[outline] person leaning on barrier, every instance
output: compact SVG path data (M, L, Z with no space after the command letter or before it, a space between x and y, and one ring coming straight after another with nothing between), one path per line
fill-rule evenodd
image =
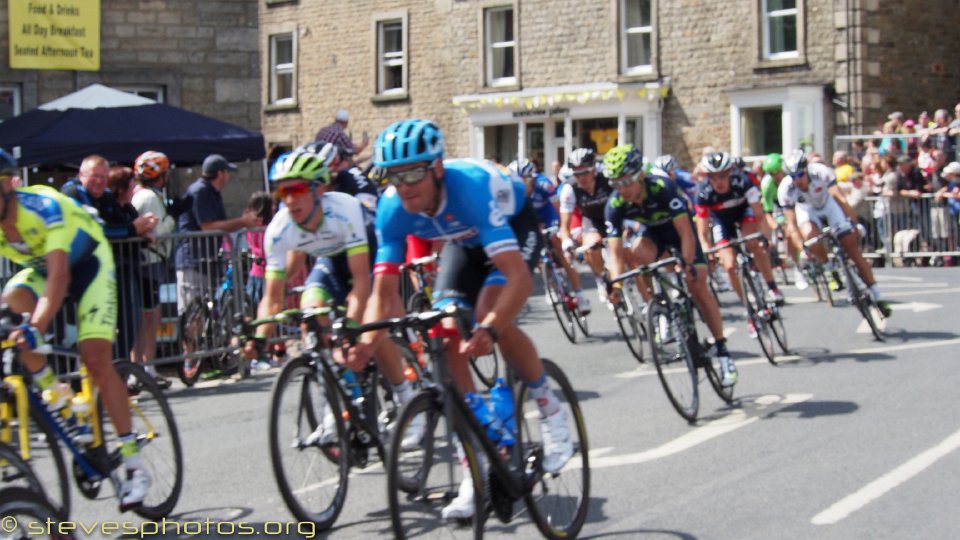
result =
M279 313L284 307L285 279L288 274L297 272L309 256L316 257L316 262L308 277L301 298L301 308L308 308L321 306L344 307L346 319L357 321L361 319L371 291L371 270L368 240L361 205L357 199L342 193L323 191L333 181L324 157L317 152L317 144L311 143L282 156L274 163L269 179L276 195L285 205L274 216L267 228L264 241L266 262L264 295L258 307L258 317L267 317ZM388 339L377 348L375 361L392 386L393 392L401 404L408 402L415 394L410 382L404 377L402 360L399 352ZM251 359L258 355L273 331L273 325L263 325L257 329L256 340L245 344L245 355ZM334 435L329 433L316 433L320 439ZM338 348L334 356L343 361L342 354Z
M139 327L140 293L139 275L140 269L139 243L121 240L143 238L150 234L157 225L157 218L153 214L133 215L119 203L114 193L106 189L109 173L107 159L97 155L90 155L82 161L77 179L71 179L61 187L61 192L82 204L96 210L108 241L112 241L113 253L116 265L119 298L117 356L128 357L135 341Z
M150 363L155 359L157 335L161 320L159 291L167 276L167 259L170 254L170 241L161 239L145 247L142 251L142 260L144 265L140 274L142 310L140 331L134 347L133 358L134 362L143 364L148 374L154 377L161 388L169 388L171 381L158 375L155 367ZM134 171L137 182L132 197L132 204L140 214L154 214L159 221L153 232L154 238L171 233L175 227L175 221L168 213L162 191L166 185L170 165L168 157L161 152L147 151L138 156L134 164Z
M114 260L103 230L90 213L74 200L45 185L15 189L9 184L16 171L16 161L7 153L0 149L0 256L24 267L7 282L3 290L2 299L14 313L30 313L29 318L9 336L21 348L20 360L31 376L32 382L42 393L45 407L56 414L70 405L68 397L59 392L56 375L43 356L33 351L41 346L54 318L60 311L68 294L77 301L78 327L78 347L81 359L100 393L101 401L116 431L125 468L117 494L122 512L142 505L152 481L142 461L136 435L132 430L131 413L127 399L127 388L112 365L111 346L116 333L117 291L114 279Z

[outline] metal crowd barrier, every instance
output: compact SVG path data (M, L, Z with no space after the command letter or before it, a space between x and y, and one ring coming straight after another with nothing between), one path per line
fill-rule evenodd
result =
M861 222L868 231L864 242L864 254L868 256L881 257L887 262L904 264L912 260L926 258L960 257L960 214L955 214L944 200L937 200L934 194L924 194L918 199L900 197L868 196L855 207Z

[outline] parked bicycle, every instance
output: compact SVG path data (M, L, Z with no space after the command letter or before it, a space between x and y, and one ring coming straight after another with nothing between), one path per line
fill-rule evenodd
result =
M867 323L874 337L880 341L885 341L884 329L885 323L885 318L882 311L868 288L860 277L859 273L849 260L845 251L840 244L834 232L829 226L825 226L818 235L804 242L805 247L812 246L818 242L825 241L836 264L839 268L846 288L848 301L855 306ZM825 279L822 265L816 265L819 270L817 279ZM832 296L830 302L833 306Z
M489 438L487 428L480 425L446 368L443 339L429 338L429 356L437 385L428 386L401 411L391 438L388 468L388 493L393 533L397 539L423 535L434 537L481 536L490 510L505 524L515 518L514 505L522 498L541 533L548 538L573 538L578 534L586 518L589 502L590 475L586 429L576 394L558 365L543 359L545 373L565 410L575 452L561 471L550 473L543 469L544 445L534 420L539 417L537 405L510 368L506 373L506 383L514 398L515 443L511 446L500 446ZM447 317L457 317L462 336L466 338L468 313L452 305L442 311L432 311L371 323L353 331L362 332L386 328L409 328L426 338L429 329ZM476 511L473 518L465 522L446 522L441 517L441 509L456 497L465 471L472 481ZM410 430L421 430L422 442L417 449L404 448L403 441L410 439ZM415 418L423 418L426 428L416 427Z
M88 499L96 498L105 480L119 493L123 464L116 433L112 433L112 424L104 423L101 397L82 363L76 383L79 387L74 403L86 404L85 410L74 410L69 418L49 411L37 389L28 381L18 360L19 350L8 337L24 319L22 315L9 312L5 306L0 308L0 347L3 351L2 375L4 380L0 388L0 442L12 445L37 474L50 501L61 515L68 516L71 504L68 470L61 444L73 455L73 464L69 470L81 493ZM176 423L166 398L156 382L138 365L119 360L114 365L122 381L126 381L133 428L144 464L153 481L147 499L134 512L148 519L160 519L169 515L179 498L183 479L183 455ZM34 351L41 354L54 354L76 359L80 356L78 350L46 344ZM87 441L78 437L79 426L89 426Z
M223 277L215 287L204 287L204 293L190 301L179 318L179 335L185 359L178 373L180 380L188 387L192 386L203 376L210 378L237 373L242 377L247 375L247 363L238 350L238 342L232 326L236 313L246 314L253 311L252 299L235 284L234 266L230 258L221 251L220 258L228 261ZM217 275L218 261L203 260L202 264L208 269L209 275Z
M776 346L784 353L789 353L786 330L783 321L782 308L768 298L764 291L767 290L765 281L756 266L752 252L744 248L744 243L763 239L763 233L757 232L746 236L731 240L721 246L716 246L705 253L710 254L715 253L721 249L732 248L736 250L736 261L739 282L744 296L743 301L749 318L756 332L763 354L771 364L777 365Z
M639 275L650 275L653 287L653 297L647 308L647 323L648 339L658 376L670 402L678 413L689 422L695 422L699 407L699 371L703 371L716 393L727 403L733 403L733 387L723 387L720 363L710 351L710 345L708 341L700 342L696 319L700 317L687 288L686 281L682 276L684 263L677 257L673 256L649 265L640 266L617 277L612 283L629 280ZM680 265L680 272L666 272L666 267L672 269Z

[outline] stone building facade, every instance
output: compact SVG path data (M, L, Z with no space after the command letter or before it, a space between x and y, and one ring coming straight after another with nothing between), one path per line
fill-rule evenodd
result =
M951 45L950 32L958 7L952 0L885 2L878 0L445 0L263 0L259 2L264 113L261 125L268 144L283 148L307 142L342 107L350 110L349 128L356 141L364 131L372 137L393 120L413 116L434 118L444 129L450 154L494 158L505 162L520 153L550 163L580 145L595 145L601 150L618 141L636 142L648 156L670 151L688 167L707 144L749 156L803 145L830 154L835 134L871 132L895 109L914 117L920 110L949 109L960 99L960 48Z
M101 0L101 59L99 71L66 71L9 69L8 0L0 0L0 86L0 90L15 94L16 103L9 112L15 114L31 110L42 104L95 83L129 91L259 132L262 107L260 93L260 60L258 40L258 0ZM254 163L242 167L237 181L224 196L231 210L238 211L254 187L262 185L262 164ZM179 192L199 173L199 169L177 171L178 183L171 188Z

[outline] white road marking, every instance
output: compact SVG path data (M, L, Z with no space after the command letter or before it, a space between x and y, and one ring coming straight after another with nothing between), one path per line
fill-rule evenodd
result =
M883 293L882 298L885 299L889 297L907 297L921 295L938 294L953 293L960 292L960 288L949 288L945 289L900 291L889 293Z
M877 274L876 277L877 281L895 281L918 282L922 282L924 278L915 277L911 277L895 276L883 274Z
M911 343L896 345L881 346L871 348L855 349L848 352L850 354L868 354L882 352L891 352L901 350L905 350L954 345L960 344L960 338L950 339L918 343Z
M759 420L759 416L749 417L745 411L737 409L722 417L697 427L692 431L653 449L625 455L602 457L595 459L591 456L590 469L603 468L637 464L665 457L688 450L712 439L753 423ZM775 395L759 397L756 402L763 404L765 409L768 404L780 404L784 406L805 401L812 398L813 394L789 394L781 398Z
M943 308L943 305L934 303L918 302L910 302L906 303L890 304L891 310L898 310L910 311L917 313Z
M861 319L859 324L856 330L856 333L861 334L869 334L872 332L869 325L865 319ZM886 327L889 319L884 319L875 321L882 332L886 330Z
M836 523L910 479L926 469L943 457L960 447L960 431L957 431L935 446L921 453L852 494L842 499L811 519L811 523L817 525L828 525Z
M652 360L648 360L648 363L626 372L622 372L614 375L615 378L628 379L657 375L656 369L652 364ZM751 357L735 360L737 367L768 363L766 357ZM778 362L796 360L800 360L804 358L797 355L778 355L776 358ZM686 370L686 368L671 368L665 371L668 373L675 373Z

